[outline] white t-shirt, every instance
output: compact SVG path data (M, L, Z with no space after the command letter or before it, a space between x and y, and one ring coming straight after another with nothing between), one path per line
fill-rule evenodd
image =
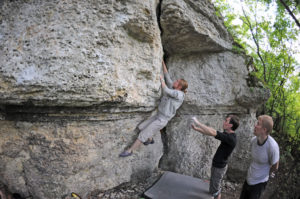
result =
M269 135L267 139L263 145L258 145L257 137L252 138L251 143L251 151L252 161L248 170L247 177L247 183L250 185L254 185L260 183L262 183L268 181L269 177L270 167L279 161L279 148L277 142Z

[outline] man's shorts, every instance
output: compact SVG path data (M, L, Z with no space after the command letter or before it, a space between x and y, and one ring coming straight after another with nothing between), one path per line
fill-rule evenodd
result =
M158 132L167 125L168 121L168 120L163 119L159 117L156 115L153 116L143 122L138 126L139 130L141 130L140 135L139 133L138 139L142 142L148 141L147 140L148 138L152 138L154 134Z
M221 185L223 177L227 170L227 165L223 168L217 168L212 166L211 170L211 174L210 183L209 191L212 195L213 197L217 197L221 191Z

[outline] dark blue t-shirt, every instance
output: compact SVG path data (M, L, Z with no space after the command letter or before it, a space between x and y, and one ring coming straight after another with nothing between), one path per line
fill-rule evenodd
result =
M212 166L215 167L220 168L224 168L227 164L228 158L232 152L236 145L236 135L235 133L231 133L221 132L217 131L217 135L214 137L222 142L221 143L218 148L214 156Z

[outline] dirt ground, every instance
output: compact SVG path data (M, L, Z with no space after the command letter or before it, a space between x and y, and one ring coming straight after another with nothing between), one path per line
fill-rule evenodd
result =
M222 189L222 199L238 199L240 195L242 188L242 183L234 183L226 182L223 184L225 184ZM226 186L226 184L230 184L230 186Z

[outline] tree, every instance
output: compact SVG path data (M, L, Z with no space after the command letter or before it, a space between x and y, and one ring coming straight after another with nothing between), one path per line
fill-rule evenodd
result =
M296 59L297 53L299 57L300 49L299 36L300 28L299 23L295 16L300 14L299 0L245 0L239 3L239 12L231 5L224 0L214 0L218 16L224 15L224 23L228 30L233 36L238 48L242 47L247 54L253 57L254 64L258 71L255 75L263 82L266 87L270 89L271 96L263 108L261 114L267 114L272 116L274 121L274 131L273 135L279 143L282 155L281 162L284 166L280 167L285 174L281 176L281 180L289 183L285 186L280 186L276 187L276 198L286 198L289 191L295 198L300 197L299 189L298 191L294 188L299 186L300 176L294 174L299 173L300 163L300 100L300 84L299 63ZM267 13L271 10L270 14Z
M298 0L277 0L276 2L278 6L278 13L282 13L282 10L285 9L295 22L300 29L300 24L298 19L297 19L295 15L298 14L299 14L300 8L300 1ZM273 1L267 0L262 0L268 4L269 4Z
M299 29L294 27L296 22L290 20L289 15L283 13L282 8L276 7L276 13L271 19L269 15L265 17L260 12L270 9L271 1L265 0L260 1L246 0L244 5L240 6L241 13L234 12L232 7L223 0L216 0L218 15L221 12L225 13L224 18L225 24L237 43L245 49L247 54L251 55L254 59L254 63L258 71L256 75L261 79L270 90L272 94L266 105L265 113L274 117L276 130L285 128L284 132L292 132L288 129L294 127L285 125L287 116L298 115L294 112L290 112L298 109L289 109L288 106L293 106L296 102L296 98L291 98L292 95L299 97L299 91L291 88L296 88L299 83L299 72L295 74L295 70L299 64L295 58L300 49L294 48L298 45L294 45L299 37ZM233 23L235 19L240 19L242 24ZM296 5L297 1L290 1L290 5ZM244 9L247 4L247 11ZM293 11L299 11L299 8Z

